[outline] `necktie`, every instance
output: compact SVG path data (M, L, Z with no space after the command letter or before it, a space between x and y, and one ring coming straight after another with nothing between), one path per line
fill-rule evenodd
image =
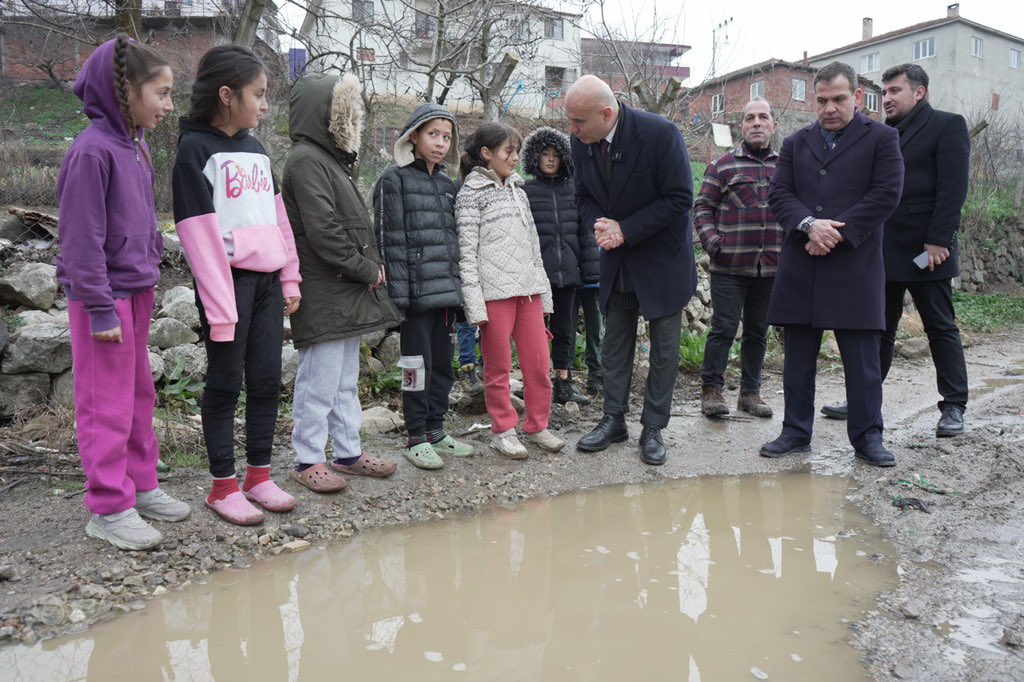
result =
M602 156L603 161L608 164L610 143L607 139L602 139L599 143L599 148Z
M827 153L832 151L835 147L838 139L838 133L834 131L830 131L825 133L824 139L825 149Z

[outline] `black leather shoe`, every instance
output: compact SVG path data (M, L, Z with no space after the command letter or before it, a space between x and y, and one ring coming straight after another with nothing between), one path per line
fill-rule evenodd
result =
M848 407L846 402L835 405L824 405L820 411L825 417L838 420L847 420L848 416Z
M589 433L579 439L577 443L577 448L584 451L593 452L603 451L613 443L621 442L628 439L628 430L623 415L617 415L605 414L596 427Z
M958 407L954 405L948 405L943 408L941 416L936 428L936 436L941 438L958 436L964 433L964 422L963 411Z
M896 461L892 453L880 442L867 443L862 449L855 449L855 457L870 465L880 467L890 467L895 465Z
M557 377L552 381L553 387L552 398L553 402L563 405L569 402L575 402L581 405L590 405L591 399L577 390L571 379L562 379Z
M667 451L662 440L660 428L654 427L644 426L641 433L639 441L640 453L640 458L642 462L649 465L658 466L664 464L667 459Z
M811 448L809 443L800 441L788 435L782 434L776 439L761 446L759 452L760 456L771 458L779 458L787 455L801 453L810 452Z

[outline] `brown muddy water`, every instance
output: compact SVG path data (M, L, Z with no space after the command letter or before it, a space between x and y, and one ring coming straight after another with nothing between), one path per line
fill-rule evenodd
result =
M852 483L844 477L791 473L767 476L713 477L598 489L542 499L464 519L368 531L341 545L313 548L246 569L220 572L203 584L153 600L145 609L96 626L86 633L0 650L0 680L19 680L315 680L372 677L377 679L580 680L666 679L700 681L759 679L841 681L866 679L856 651L849 644L848 622L859 618L897 579L892 553L870 521L845 502Z

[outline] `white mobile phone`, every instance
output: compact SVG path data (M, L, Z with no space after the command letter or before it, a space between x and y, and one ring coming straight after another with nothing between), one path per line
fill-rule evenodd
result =
M914 264L917 265L918 268L923 270L928 268L929 264L929 255L927 249L913 259Z

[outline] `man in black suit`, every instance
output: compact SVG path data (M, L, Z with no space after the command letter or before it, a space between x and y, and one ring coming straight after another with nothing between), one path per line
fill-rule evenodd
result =
M818 121L785 139L769 188L769 204L785 234L768 313L768 323L785 327L785 359L783 379L785 414L780 437L760 447L761 456L777 457L809 450L813 425L816 364L824 330L833 329L843 361L850 412L848 434L857 458L876 466L893 466L896 460L882 443L882 385L879 357L880 339L884 324L884 269L882 253L883 225L898 204L903 180L903 165L896 131L855 111L863 95L852 67L835 61L819 70L813 82Z
M668 456L660 432L669 422L673 390L678 371L682 311L697 288L689 214L693 195L691 169L685 144L679 129L662 117L634 110L617 101L607 83L590 74L577 80L566 93L565 107L571 131L576 199L581 223L594 229L600 252L600 303L606 314L606 330L602 362L604 370L604 416L595 429L577 441L579 450L600 451L629 437L625 421L635 352L638 315L643 314L650 324L650 364L641 419L640 459L647 464L662 465Z
M968 381L965 357L953 306L951 279L959 275L957 232L968 187L970 140L965 120L961 115L934 110L927 101L929 78L924 69L915 64L901 64L883 72L883 99L887 124L898 130L905 167L905 181L899 206L886 223L883 249L886 273L886 326L881 345L881 366L883 381L892 363L896 335L903 311L905 293L909 291L922 320L936 370L937 386L942 399L938 404L941 415L936 428L937 437L950 437L962 434L968 394ZM846 404L821 408L826 416L843 419L847 416Z

